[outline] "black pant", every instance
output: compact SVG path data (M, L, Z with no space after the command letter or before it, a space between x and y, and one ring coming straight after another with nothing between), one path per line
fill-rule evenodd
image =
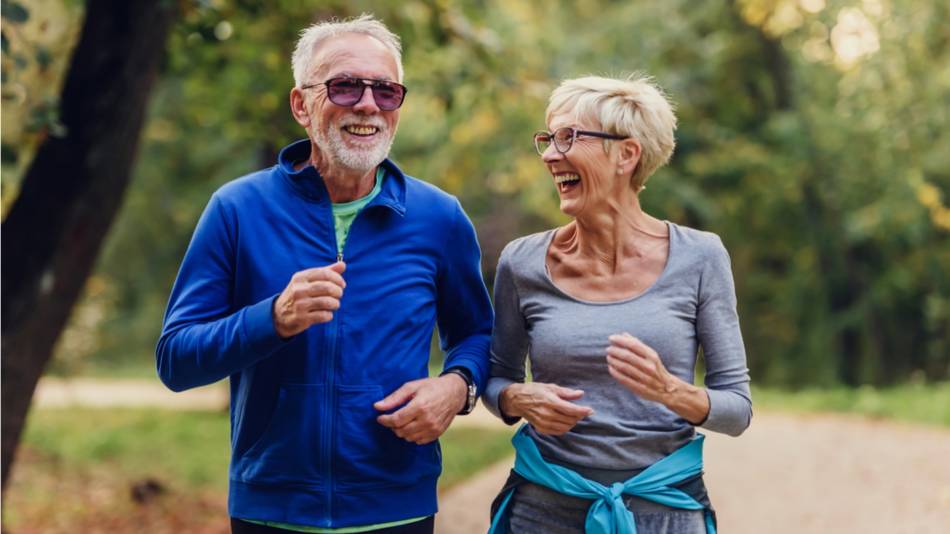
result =
M404 525L374 530L370 531L366 531L366 534L433 534L434 530L434 515L423 520ZM301 534L295 531L255 524L240 520L241 519L231 518L231 530L232 534Z

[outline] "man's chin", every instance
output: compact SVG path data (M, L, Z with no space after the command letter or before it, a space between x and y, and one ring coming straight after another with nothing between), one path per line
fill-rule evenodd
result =
M355 173L366 173L378 166L387 156L391 143L384 140L380 140L373 144L360 146L353 146L341 137L329 131L327 135L317 136L316 141L321 146L326 145L326 152L335 165Z
M387 156L386 152L376 149L371 150L351 151L339 155L339 163L352 170L360 170L367 171L379 165Z
M368 172L378 166L385 158L385 156L381 158L377 157L373 158L357 158L347 157L339 158L337 162L338 165L345 168L349 171L363 173Z

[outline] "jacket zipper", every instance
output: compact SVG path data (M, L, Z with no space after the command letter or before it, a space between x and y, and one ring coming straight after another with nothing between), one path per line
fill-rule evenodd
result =
M338 395L335 389L335 380L337 372L337 364L341 357L339 340L342 327L342 301L341 306L334 314L332 334L329 353L331 357L327 359L327 389L329 393L329 416L324 418L325 424L325 450L324 457L326 469L327 493L328 528L333 528L333 511L332 507L333 493L333 447L334 441L332 433L335 429L333 424L334 418L338 412ZM336 240L335 223L331 207L331 219L333 223L334 243L337 249L336 262L343 262L346 243L340 247ZM371 205L367 205L357 213L350 225L346 242L351 241L353 227L362 214Z
M330 520L329 528L333 528L332 502L333 496L333 449L335 441L333 433L336 429L333 423L338 413L338 394L335 388L335 380L338 370L338 363L342 357L340 353L340 345L339 340L341 336L342 324L342 301L341 306L334 313L333 321L335 325L332 345L329 354L333 355L328 362L329 369L328 378L328 383L330 394L330 416L326 419L329 430L326 434L327 443L326 454L328 479L328 509ZM337 261L342 263L344 256L345 242L343 247L337 247ZM362 210L354 218L350 226L351 231ZM348 232L348 240L352 232Z
M333 511L333 489L334 485L333 468L333 436L334 426L333 422L336 415L337 394L335 390L335 373L340 325L340 315L342 307L334 313L331 327L327 329L330 335L328 357L325 364L326 374L326 393L328 401L324 403L324 413L322 429L324 477L326 484L327 528L333 528L334 524ZM337 249L337 262L342 261L342 249L336 241L335 220L331 203L330 210L331 234L333 235L335 248Z
M335 380L334 373L334 361L338 343L337 342L339 327L337 323L335 328L331 328L330 350L328 354L332 356L327 359L327 397L330 402L324 403L325 410L323 419L323 458L325 469L326 493L328 522L327 527L332 529L333 523L333 513L332 506L333 492L332 445L333 418L336 411L335 406L336 394L334 384ZM333 320L338 322L338 316Z
M332 450L333 440L331 433L334 429L333 420L337 413L337 406L338 396L335 390L335 377L337 369L337 363L341 356L337 354L339 347L338 341L342 325L342 302L341 307L336 310L333 321L335 328L329 329L332 333L329 353L332 357L327 359L327 390L329 394L329 414L323 418L324 424L324 443L325 479L327 483L327 492L328 528L333 528L333 512L332 508L333 488ZM345 242L342 248L336 240L335 223L331 203L330 214L332 233L337 251L336 260L341 263L344 259ZM346 242L352 242L353 227L365 210L378 205L376 198L357 213L350 225Z

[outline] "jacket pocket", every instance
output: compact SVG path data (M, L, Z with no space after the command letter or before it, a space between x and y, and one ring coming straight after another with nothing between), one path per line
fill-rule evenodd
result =
M280 390L276 407L266 428L258 439L235 463L235 472L243 482L266 484L319 486L323 483L322 448L321 411L326 402L324 385L284 384Z
M339 385L339 407L337 431L337 453L334 468L340 486L357 486L362 488L410 484L423 477L438 473L440 469L440 457L436 443L420 446L400 438L390 429L378 423L376 419L380 414L372 405L384 397L381 386L355 386Z

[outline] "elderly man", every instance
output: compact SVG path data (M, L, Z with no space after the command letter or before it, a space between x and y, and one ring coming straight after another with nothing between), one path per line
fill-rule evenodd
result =
M229 511L233 532L339 532L432 533L441 456L437 440L455 416L470 411L486 375L492 310L480 272L480 255L473 226L454 197L403 173L388 157L406 90L402 82L400 40L381 23L366 15L355 19L319 23L304 30L293 55L295 86L290 93L291 112L310 137L283 148L276 165L230 182L214 194L198 224L173 289L157 349L158 375L176 392L231 377L231 448ZM445 371L439 377L427 378L431 335L437 322L445 355Z

